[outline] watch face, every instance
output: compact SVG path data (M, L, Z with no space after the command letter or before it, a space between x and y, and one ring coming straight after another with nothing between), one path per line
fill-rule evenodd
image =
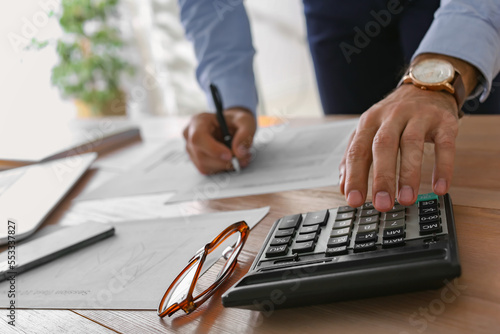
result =
M424 83L434 84L453 79L454 73L454 69L452 65L448 62L443 60L435 59L428 59L417 63L412 70L412 74L414 78Z

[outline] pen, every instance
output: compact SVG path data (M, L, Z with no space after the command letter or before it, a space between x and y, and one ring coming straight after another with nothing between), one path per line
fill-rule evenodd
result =
M210 88L215 107L216 107L216 116L222 132L224 144L232 151L232 138L229 132L223 113L223 106L221 97L219 92L217 88L214 84L210 84ZM240 166L237 159L233 154L233 158L231 159L233 167L236 172L240 172Z

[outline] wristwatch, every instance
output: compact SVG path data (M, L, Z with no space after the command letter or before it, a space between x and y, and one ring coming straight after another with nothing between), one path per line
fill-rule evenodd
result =
M457 102L459 112L465 100L465 88L460 74L449 61L435 58L432 59L426 59L419 61L411 66L398 84L398 87L403 84L412 84L423 90L446 91L452 94Z

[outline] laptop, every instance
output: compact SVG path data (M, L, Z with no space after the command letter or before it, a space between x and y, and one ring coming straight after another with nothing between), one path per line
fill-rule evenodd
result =
M73 187L97 157L97 153L88 153L81 155L73 156L0 172L0 245L6 244L10 241L18 242L34 233L58 204Z

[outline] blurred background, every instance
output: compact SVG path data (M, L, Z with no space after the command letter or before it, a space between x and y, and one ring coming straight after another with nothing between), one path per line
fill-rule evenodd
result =
M195 79L196 62L191 44L185 39L183 28L179 21L177 0L120 0L116 2L116 17L105 22L119 30L124 43L119 56L136 69L131 74L119 75L120 85L126 97L126 118L136 119L159 115L190 115L206 109L206 101ZM49 120L66 121L80 117L88 117L77 112L79 102L77 97L62 98L61 87L55 87L51 80L52 70L58 63L61 50L56 51L58 39L72 44L75 40L69 40L58 19L62 14L62 0L31 1L9 2L8 9L0 12L0 74L0 93L2 104L0 111L0 130L20 121L38 125ZM260 99L259 114L263 115L292 117L303 116L318 116L322 114L316 87L313 69L307 44L302 4L300 0L288 0L285 6L281 0L253 0L244 2L250 18L254 43L257 53L254 66ZM90 22L85 27L85 31L100 29L104 23L97 25ZM76 46L82 48L85 59L86 44L79 41ZM77 79L70 77L62 85L67 85ZM41 42L48 45L33 45L32 39ZM88 74L85 69L81 69L84 77Z

